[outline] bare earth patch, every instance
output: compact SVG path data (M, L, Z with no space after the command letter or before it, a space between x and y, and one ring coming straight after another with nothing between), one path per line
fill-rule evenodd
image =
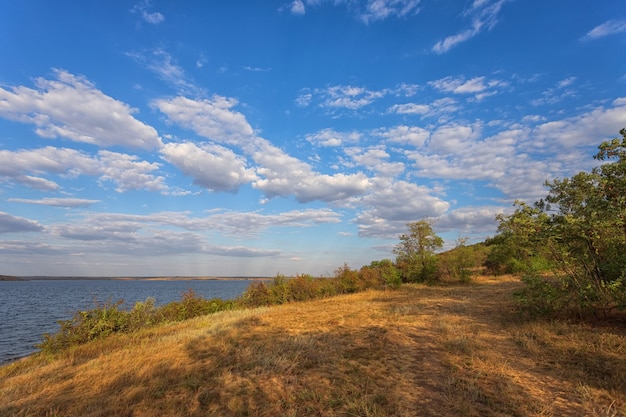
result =
M254 310L227 312L123 336L117 336L73 349L54 359L37 356L0 368L0 416L436 416L626 416L626 330L623 322L600 326L521 320L512 308L511 293L522 286L515 278L479 278L474 285L437 287L410 285L396 291L372 291L329 299Z

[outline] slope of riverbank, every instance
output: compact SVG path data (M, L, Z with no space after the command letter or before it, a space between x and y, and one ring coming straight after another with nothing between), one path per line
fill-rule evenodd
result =
M299 415L349 416L441 416L626 415L626 331L623 323L596 325L521 320L512 308L511 293L522 285L517 280L480 278L474 285L439 287L407 285L396 291L373 291L315 301L252 310L230 311L126 335L118 335L72 349L53 359L38 355L0 368L0 416L291 416Z

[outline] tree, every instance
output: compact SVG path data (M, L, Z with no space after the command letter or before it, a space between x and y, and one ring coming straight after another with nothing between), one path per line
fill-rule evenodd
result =
M537 202L533 208L520 203L513 215L500 217L500 231L513 241L517 251L516 259L521 262L526 261L538 254L547 258L557 273L556 279L548 279L529 269L525 278L530 287L521 297L528 305L557 313L566 310L574 310L581 315L591 312L609 312L614 309L626 309L626 129L621 129L622 138L603 142L594 158L605 163L588 172L580 172L570 178L560 179L546 182L549 192L545 199Z
M409 230L407 234L400 235L400 243L395 246L394 252L397 256L396 260L396 264L401 271L403 281L408 282L416 282L431 281L435 279L437 275L437 267L435 255L435 250L440 249L443 245L443 240L433 232L431 220L423 220L407 224Z

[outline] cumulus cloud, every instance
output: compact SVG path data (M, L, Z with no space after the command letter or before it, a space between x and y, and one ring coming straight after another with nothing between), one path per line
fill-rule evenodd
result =
M252 136L254 132L243 114L233 110L238 103L235 99L214 95L211 99L195 100L180 96L172 98L155 100L152 105L168 116L170 120L186 128L193 130L203 137L226 144L237 145L241 143Z
M498 23L498 15L506 0L475 0L469 9L464 12L463 16L470 19L471 23L470 27L455 34L447 37L437 42L432 49L434 53L442 54L447 52L454 47L461 43L465 42L474 37L486 29L490 30Z
M13 151L5 150L0 150L0 175L10 177L22 175L26 173L43 172L49 172L57 174L66 173L70 175L79 173L95 175L98 171L94 163L94 159L85 153L73 149L65 148L57 148L49 146L43 148Z
M533 131L533 135L540 145L549 149L562 151L563 147L569 149L577 146L596 145L601 140L614 137L620 129L626 126L626 98L617 98L608 106L600 106L574 117L550 121L537 125Z
M111 181L116 184L116 192L123 192L133 190L165 191L167 188L164 181L164 177L152 174L152 172L158 170L161 165L157 163L139 160L137 156L107 151L99 151L98 155L100 164L99 171L101 182Z
M45 229L36 221L32 220L21 217L15 216L5 212L0 212L0 233L27 232L33 232L42 231Z
M480 139L480 129L476 126L446 125L436 130L430 142L426 148L407 152L407 157L415 162L416 174L428 178L466 179L495 181L505 175L513 162L516 154L516 142L526 139L528 132L522 129L512 129L484 139Z
M355 163L366 168L371 171L375 171L379 176L386 177L394 177L401 174L405 169L404 163L400 162L389 162L390 155L385 151L384 146L380 145L366 149L356 148L346 148L345 150L346 154L350 156Z
M184 97L177 97L173 99L155 101L154 105L168 116L170 120L194 131L201 136L219 142L238 147L257 164L256 171L257 179L252 183L253 187L260 190L269 198L294 196L300 202L308 202L313 200L336 201L363 194L369 186L368 178L363 173L327 175L315 172L310 165L289 155L265 139L257 136L243 114L231 109L237 104L236 100L215 96L209 100L194 100Z
M148 149L161 147L161 140L154 128L143 123L133 117L137 110L104 94L85 78L62 70L55 70L56 80L37 78L36 83L37 90L21 86L8 90L0 87L0 117L24 123L34 124L38 135L45 138L53 138L62 137L73 141L87 143L102 147L123 146Z
M586 34L582 39L585 40L593 40L612 35L624 32L626 31L626 19L622 19L620 20L609 20L595 27Z
M437 231L440 232L457 231L462 234L491 233L495 233L497 227L496 216L504 212L503 207L493 206L480 206L478 207L465 207L452 210L434 219Z
M358 225L359 235L368 237L397 238L400 234L405 232L407 223L421 219L438 217L447 211L451 204L438 197L434 196L432 190L427 187L404 181L396 181L388 179L378 179L374 181L373 190L370 194L362 198L362 202L365 209L358 214L354 221Z
M110 181L117 185L116 191L121 192L141 189L165 192L167 188L164 177L153 174L160 168L159 164L140 160L138 156L108 151L100 150L96 156L91 156L77 150L65 148L45 147L36 149L11 151L7 150L0 150L0 175L7 180L19 183L36 189L52 191L62 188L55 182L40 176L43 175L57 175L69 178L81 176L97 176L103 184Z
M213 144L203 144L199 146L191 142L167 144L161 149L162 157L168 162L180 169L183 174L193 177L193 183L212 191L227 191L234 192L243 184L251 182L257 178L254 170L246 167L246 160L227 148Z
M400 125L392 128L380 129L373 132L376 135L387 139L389 142L410 145L416 147L420 147L430 138L430 132L427 130L417 126L412 126Z

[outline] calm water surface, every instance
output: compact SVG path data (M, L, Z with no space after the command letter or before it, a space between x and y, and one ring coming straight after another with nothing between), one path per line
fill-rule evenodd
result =
M0 281L0 364L28 355L37 351L34 345L42 342L44 333L55 333L59 330L58 320L70 319L75 311L94 309L96 299L100 302L125 300L124 307L131 308L137 301L144 301L149 297L155 297L157 306L181 299L183 293L190 289L200 296L206 298L234 299L243 293L252 281L248 280L190 280L168 281L136 280L35 280L31 281Z

